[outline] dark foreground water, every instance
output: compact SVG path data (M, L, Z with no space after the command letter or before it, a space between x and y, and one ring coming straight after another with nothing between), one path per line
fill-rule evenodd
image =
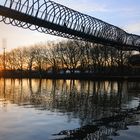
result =
M26 79L21 80L13 79L0 79L0 140L46 140L50 139L55 140L111 140L109 139L118 140L139 140L140 138L140 82L114 82L104 81L100 82L71 80L40 80L34 79L30 80Z

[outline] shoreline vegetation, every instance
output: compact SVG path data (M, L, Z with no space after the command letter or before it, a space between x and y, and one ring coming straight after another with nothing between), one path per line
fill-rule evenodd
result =
M107 79L114 80L129 79L140 80L140 67L133 67L132 65L133 61L130 60L134 54L139 52L127 51L119 50L114 47L107 46L98 44L81 41L71 40L65 40L57 43L51 42L44 44L42 43L27 47L18 48L8 51L4 48L3 52L0 56L0 78L38 78L61 79L76 79L95 80L97 79L102 80Z
M68 73L50 73L44 72L40 73L39 71L31 71L33 72L25 71L2 71L4 72L0 72L0 78L13 78L22 79L27 78L32 79L30 78L41 79L61 79L68 80L66 79L70 80L68 79L77 80L135 80L133 81L137 80L140 81L140 75L136 74L137 75L123 74L110 74L100 73L96 74L92 73L72 73L74 74Z

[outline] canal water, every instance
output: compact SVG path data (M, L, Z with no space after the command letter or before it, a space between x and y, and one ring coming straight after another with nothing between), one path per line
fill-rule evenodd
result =
M91 81L69 80L51 80L45 79L41 80L37 79L0 79L0 140L112 140L139 140L140 138L140 82L132 82L124 81L120 82L114 81Z

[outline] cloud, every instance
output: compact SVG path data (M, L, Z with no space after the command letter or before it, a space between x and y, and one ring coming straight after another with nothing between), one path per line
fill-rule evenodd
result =
M140 22L136 23L130 24L123 28L128 32L138 34L140 35Z

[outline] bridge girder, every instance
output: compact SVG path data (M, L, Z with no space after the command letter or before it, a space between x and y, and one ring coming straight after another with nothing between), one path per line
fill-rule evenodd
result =
M49 0L42 0L44 1L36 0L5 0L5 1L4 5L0 5L0 13L1 17L0 21L2 21L7 24L11 24L15 26L21 27L26 29L28 28L32 30L37 30L37 31L49 34L55 35L72 39L78 39L107 45L115 47L119 49L126 50L140 50L140 36L132 34L130 34L119 28L113 25L107 23L103 21L90 16L71 9L59 4Z

